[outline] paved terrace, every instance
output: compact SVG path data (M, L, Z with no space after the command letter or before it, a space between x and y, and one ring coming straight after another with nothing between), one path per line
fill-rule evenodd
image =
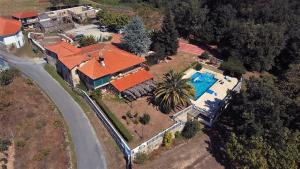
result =
M237 83L238 83L238 79L231 77L226 76L226 80L224 75L220 73L215 72L205 68L202 68L199 72L203 73L207 72L215 75L215 78L219 80L209 88L213 91L215 92L215 94L211 94L206 92L196 100L191 100L192 102L195 106L208 112L212 112L213 114L217 111L218 111L220 105L226 96L228 90L232 90ZM193 74L197 72L197 71L193 69L190 69L185 72L185 74L183 78L187 79L191 77ZM223 83L219 82L222 81Z

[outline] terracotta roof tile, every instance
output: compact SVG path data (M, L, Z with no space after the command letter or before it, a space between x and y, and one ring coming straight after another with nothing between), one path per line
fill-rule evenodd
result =
M148 72L145 70L140 70L136 72L128 75L119 79L118 79L111 81L111 84L120 92L124 91L130 88L143 82L153 78L153 75Z
M134 55L122 50L115 46L110 44L108 44L101 50L102 56L104 59L105 66L102 66L99 62L99 57L93 57L95 58L79 68L79 72L80 71L92 79L96 79L106 75L116 73L123 70L142 63L145 62L145 59L141 57Z
M6 18L0 17L0 36L6 36L13 35L20 31L21 30L21 26L22 26L20 22L12 19L8 19Z
M90 59L89 56L88 56L84 54L80 54L71 56L67 57L64 57L60 59L60 63L61 62L70 70L74 68L75 66L79 66L81 63Z
M59 59L66 56L77 54L81 51L80 49L74 46L69 43L62 41L60 42L55 44L49 45L45 47L46 49L51 51L57 54L58 58Z
M13 17L20 19L29 18L33 17L37 17L38 15L37 11L22 11L24 12L20 12L12 14Z

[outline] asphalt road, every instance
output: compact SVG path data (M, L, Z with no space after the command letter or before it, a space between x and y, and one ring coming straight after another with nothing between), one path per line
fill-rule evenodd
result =
M10 65L15 67L28 76L37 83L42 90L49 96L56 105L62 114L67 124L72 137L75 148L77 160L77 165L78 169L106 169L107 165L105 160L104 151L101 145L98 140L94 130L87 117L81 108L65 90L44 70L43 66L44 60L33 60L17 58L16 56L9 54L0 51L0 58L4 58Z

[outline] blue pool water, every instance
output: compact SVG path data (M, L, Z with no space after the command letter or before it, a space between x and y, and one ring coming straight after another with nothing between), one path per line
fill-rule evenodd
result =
M214 75L209 73L205 73L195 72L190 79L189 83L194 87L195 91L195 100L196 100L208 90L217 80L214 76Z

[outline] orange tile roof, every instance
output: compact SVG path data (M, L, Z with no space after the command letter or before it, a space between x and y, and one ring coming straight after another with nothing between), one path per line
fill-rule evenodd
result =
M66 57L60 58L60 62L61 62L70 70L74 68L75 66L79 66L81 63L90 59L88 56L89 55L81 54L77 54L79 55L74 55Z
M37 11L22 11L24 12L20 12L12 14L13 17L20 19L29 18L33 17L37 17L38 15Z
M102 44L98 43L96 44L90 45L85 47L79 48L81 49L81 53L86 53L96 51L104 48L105 44Z
M120 34L114 34L113 33L111 42L114 43L118 44L121 43L122 35Z
M21 22L11 19L7 19L7 18L0 17L0 36L4 36L13 35L20 31L21 29Z
M83 62L88 61L77 70L81 71L84 74L92 79L96 79L110 74L116 73L123 70L142 63L145 62L145 59L120 49L114 45L110 44L96 44L81 48L78 48L66 42L63 41L56 44L47 46L45 48L57 54L59 60L69 69L71 69ZM100 52L104 60L105 66L102 66L99 62L99 58Z
M46 49L53 52L57 54L58 58L59 59L63 57L73 55L78 53L82 50L81 49L74 46L69 43L62 41L60 42L55 44L49 45L45 47Z
M145 70L140 70L136 72L128 75L122 78L111 81L111 84L120 92L124 91L128 89L145 81L154 78L152 77L154 76Z
M93 57L93 59L89 61L84 65L78 69L80 71L92 79L96 79L110 74L116 73L123 70L142 63L145 62L145 59L141 57L132 54L120 49L112 44L108 44L101 50L102 56L104 59L105 66L103 66L99 63L98 58L99 60L99 53L97 57Z

